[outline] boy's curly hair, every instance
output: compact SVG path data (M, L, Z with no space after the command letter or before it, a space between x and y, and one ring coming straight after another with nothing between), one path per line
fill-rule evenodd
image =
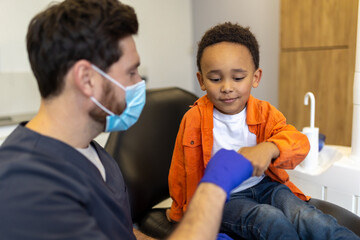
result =
M230 22L226 22L215 26L209 29L203 36L201 40L198 44L197 59L197 63L198 71L202 72L201 71L201 67L200 62L205 48L220 42L227 42L238 43L243 45L248 48L252 56L255 68L258 69L259 65L259 46L257 41L255 37L248 26L245 28L237 24L234 24Z

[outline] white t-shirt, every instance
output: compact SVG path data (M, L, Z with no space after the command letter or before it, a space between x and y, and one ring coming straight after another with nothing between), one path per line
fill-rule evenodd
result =
M213 113L213 121L214 125L213 132L213 139L214 139L212 151L212 156L219 150L222 148L238 151L241 147L249 147L257 145L256 139L256 135L250 132L247 125L246 120L246 106L240 113L232 115L224 114L219 112L215 107ZM232 191L231 193L239 192L255 185L261 181L265 177L264 173L262 176L258 177L254 176L249 178Z
M94 147L90 144L87 148L76 148L79 152L85 156L91 162L97 167L104 181L106 181L106 176L105 169Z

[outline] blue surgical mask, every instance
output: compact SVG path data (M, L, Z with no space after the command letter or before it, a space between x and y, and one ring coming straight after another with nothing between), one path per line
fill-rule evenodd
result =
M118 115L115 114L105 107L98 101L93 97L89 98L99 107L108 114L109 114L106 118L106 123L105 132L120 131L124 131L131 127L132 125L136 123L140 115L145 104L146 98L146 92L145 81L143 80L136 84L126 87L125 87L111 77L96 66L92 65L93 69L95 70L104 77L109 80L116 85L124 90L126 95L126 107L122 114Z

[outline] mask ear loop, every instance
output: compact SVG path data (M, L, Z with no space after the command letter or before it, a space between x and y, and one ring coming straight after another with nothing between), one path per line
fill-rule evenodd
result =
M118 86L125 91L127 90L119 83L110 76L103 71L95 65L93 64L91 64L92 68L96 71L101 75L113 83ZM106 108L98 101L93 97L90 97L91 100L100 108L105 112L110 115L112 116L115 115L115 114Z
M120 83L115 80L110 76L99 68L93 64L90 65L101 75L109 80L113 83L121 88L125 91L126 91L126 88L120 84Z
M93 97L90 97L91 100L100 108L105 112L110 115L112 116L115 115L115 114L106 108L99 102Z

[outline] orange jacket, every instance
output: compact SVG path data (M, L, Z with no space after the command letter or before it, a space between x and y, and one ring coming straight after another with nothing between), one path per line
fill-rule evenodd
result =
M170 218L175 221L179 221L182 217L197 186L204 173L204 170L211 157L211 153L213 142L213 105L206 95L196 101L194 105L184 116L181 122L175 145L169 176L169 185L170 195L173 200L170 213ZM266 141L275 143L280 151L280 156L271 163L264 173L272 179L288 186L296 196L303 200L310 200L294 184L289 181L289 177L287 173L284 169L294 169L306 156L310 148L308 140L306 136L298 131L292 125L286 124L286 120L282 113L267 102L258 100L250 95L247 105L247 117L246 121L250 132L254 133L257 137L257 144Z

